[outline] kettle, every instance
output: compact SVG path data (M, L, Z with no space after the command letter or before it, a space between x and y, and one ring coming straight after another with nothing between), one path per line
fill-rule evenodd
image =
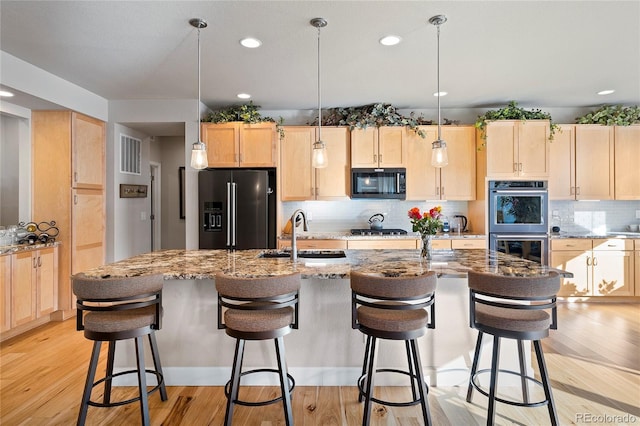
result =
M376 213L369 218L370 229L375 230L381 230L383 227L382 223L384 220L384 215L380 213Z
M461 232L463 232L467 230L466 228L467 228L468 221L466 216L462 215L454 215L454 219L455 218L459 219L460 231Z

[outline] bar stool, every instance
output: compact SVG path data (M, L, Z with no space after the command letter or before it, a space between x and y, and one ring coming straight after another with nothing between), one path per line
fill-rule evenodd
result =
M474 388L489 398L488 404L487 425L494 424L496 401L515 406L532 407L547 405L551 423L557 426L558 420L540 340L548 336L549 330L557 328L556 294L560 287L560 276L551 270L548 275L527 277L501 276L493 274L469 271L468 276L468 283L470 290L470 326L478 330L478 336L468 385L467 402L471 402ZM498 372L519 376L522 389L522 401L504 399L497 396ZM517 340L520 372L499 369L500 342L502 338ZM528 376L526 371L523 341L532 341L537 359L541 380ZM478 371L482 340L484 333L493 335L492 359L491 368ZM545 399L540 401L530 401L527 382L535 383L544 389ZM489 390L482 388L478 382L478 374L490 373Z
M283 336L298 328L298 307L300 283L300 272L294 274L256 278L244 278L221 274L216 275L215 282L218 295L218 329L224 329L228 335L236 339L236 343L231 378L224 388L227 401L225 417L225 426L231 426L235 404L247 406L261 406L282 401L286 425L293 425L291 394L295 386L295 381L287 371ZM280 396L272 400L255 402L242 401L238 397L241 377L246 375L265 372L278 374L281 392ZM269 340L274 339L277 364L277 369L263 368L242 372L242 365L246 340Z
M92 353L77 423L81 426L85 424L89 406L102 407L112 407L140 401L142 424L150 425L148 395L159 390L162 401L167 401L167 395L154 331L161 329L163 276L161 274L146 276L119 278L90 278L81 273L72 277L73 291L77 298L77 330L83 330L86 338L94 341ZM113 374L116 341L134 338L137 363L137 368ZM111 402L112 379L120 375L137 373L139 393L137 397L128 400ZM102 342L109 342L105 377L94 383ZM143 337L148 335L154 366L153 370L145 368ZM102 402L91 401L92 388L104 382L104 393ZM155 375L157 383L151 390L147 390L146 373Z
M427 396L429 387L425 383L417 339L425 334L426 328L435 328L435 291L437 279L435 271L431 271L425 275L406 277L385 277L373 276L351 271L350 277L352 293L352 328L358 329L367 336L362 372L358 382L360 402L365 401L362 425L369 425L371 414L371 402L389 406L410 406L420 403L425 424L430 426L431 420ZM374 381L374 373L381 372L399 373L409 376L412 392L413 400L405 402L396 402L386 401L373 397ZM377 339L404 340L409 371L394 369L376 369L377 347Z

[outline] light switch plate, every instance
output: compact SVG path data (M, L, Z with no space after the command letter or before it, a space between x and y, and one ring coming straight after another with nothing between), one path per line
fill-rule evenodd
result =
M636 219L640 219L640 210L636 210L635 213L635 215Z

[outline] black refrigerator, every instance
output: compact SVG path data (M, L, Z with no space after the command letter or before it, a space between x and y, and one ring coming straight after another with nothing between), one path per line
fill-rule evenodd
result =
M256 249L276 247L276 176L275 169L207 169L199 172L198 180L199 184L199 249Z

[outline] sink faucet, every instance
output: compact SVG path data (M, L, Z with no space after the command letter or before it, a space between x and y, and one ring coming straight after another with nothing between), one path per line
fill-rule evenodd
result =
M292 262L297 260L297 250L296 233L297 223L298 216L301 216L303 221L303 230L308 232L308 225L305 212L301 209L297 209L292 215L291 218L292 226L291 258Z

